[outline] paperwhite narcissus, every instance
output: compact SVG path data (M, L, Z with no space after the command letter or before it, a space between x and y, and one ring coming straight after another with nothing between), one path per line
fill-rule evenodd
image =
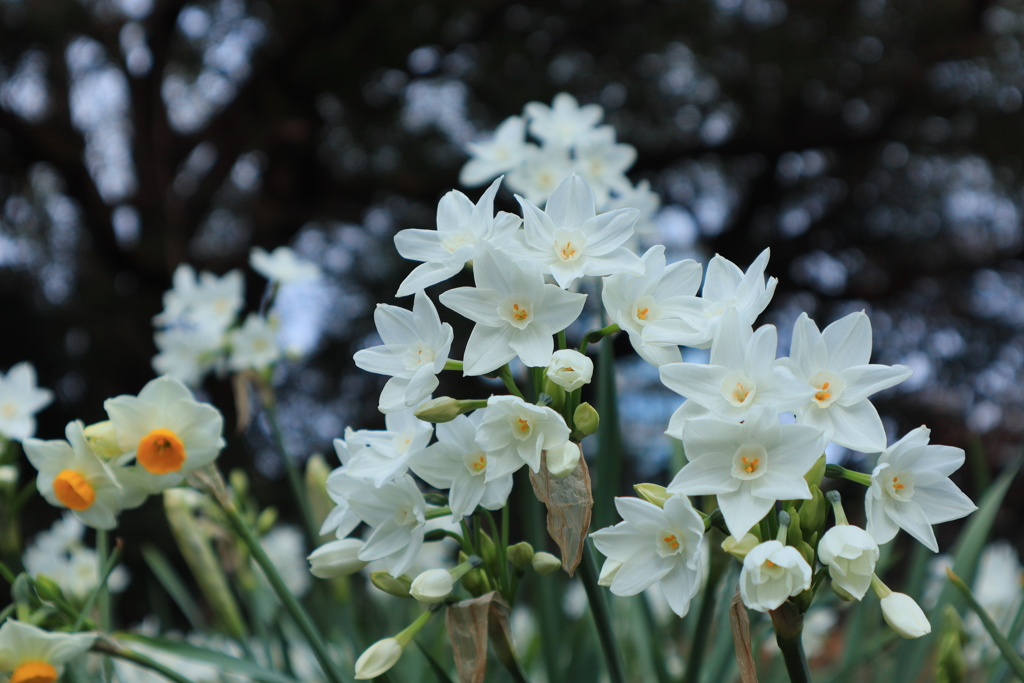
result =
M490 397L477 431L476 441L486 454L487 462L486 481L493 481L510 475L526 464L534 472L540 472L541 450L549 450L561 446L568 440L570 432L562 417L552 409L527 403L518 397L505 395Z
M145 492L120 482L112 469L93 452L86 439L81 422L69 422L65 431L67 441L27 439L23 443L26 456L38 473L36 486L39 492L51 505L67 508L86 525L99 529L114 529L117 525L116 516L120 510L140 506L145 499Z
M419 602L429 604L440 602L450 595L455 585L455 581L451 573L446 569L435 568L426 570L418 575L413 581L410 587L410 595Z
M402 644L395 638L386 638L376 642L364 651L357 660L355 664L355 680L367 680L375 678L390 670L399 660L404 649Z
M385 304L378 304L374 314L375 325L384 344L357 351L354 356L355 365L366 371L390 376L380 397L378 409L385 414L420 405L438 386L437 374L445 367L454 334L451 325L441 322L436 309L427 295L422 290L415 293L412 311Z
M774 539L762 543L752 549L745 557L739 581L741 597L747 607L756 611L767 612L778 608L790 597L797 595L810 587L812 576L811 567L797 549Z
M494 216L493 202L502 178L498 178L490 186L475 205L462 193L455 190L448 192L438 203L436 230L406 229L397 233L394 239L397 250L403 258L423 262L410 273L399 286L397 296L406 296L446 280L460 272L468 261L475 261L488 244L497 247L504 245L518 228L521 219L517 216L503 211Z
M275 325L266 318L257 314L249 314L241 328L233 329L229 334L229 342L231 346L231 354L227 364L232 370L239 371L250 369L264 371L281 358L282 353L277 343Z
M625 172L633 165L637 156L636 148L631 145L616 143L616 132L614 126L604 125L584 132L577 141L574 152L575 159L574 170L586 180L594 193L596 205L603 208L608 202L612 191L620 194L632 190L632 185Z
M573 173L573 165L568 148L556 145L547 145L540 147L530 142L523 146L521 162L507 174L507 185L515 194L525 196L528 200L538 205L543 204L552 194L561 182Z
M526 121L517 115L506 119L497 127L491 139L467 143L466 150L472 156L460 172L459 181L463 186L472 187L480 185L518 166L522 160L527 144L525 138Z
M834 583L858 600L862 599L871 585L871 580L880 552L877 544L870 534L858 527L846 524L837 524L825 532L818 545L818 556L821 563L829 567L829 574Z
M546 367L550 361L554 347L552 335L565 329L579 317L587 295L568 292L546 282L535 264L529 261L514 262L492 250L486 248L475 261L473 271L476 287L460 287L446 291L438 297L444 305L476 323L467 343L464 355L464 375L478 375L491 372L518 356L528 367Z
M453 521L458 522L465 516L470 516L479 505L489 510L497 510L504 507L513 485L512 474L487 481L487 474L490 461L482 448L476 441L477 430L485 412L479 410L468 416L462 415L447 423L436 425L437 442L412 456L409 463L412 470L429 484L439 489L449 489L448 497Z
M386 483L379 488L365 487L351 494L347 499L352 512L374 529L356 557L364 561L385 560L387 571L394 577L400 576L408 570L416 560L424 541L426 504L421 492L410 476L404 475L398 479Z
M867 530L878 543L885 543L893 539L901 527L932 551L937 552L939 548L931 525L962 518L978 508L948 477L965 463L965 452L960 448L938 445L928 445L931 430L923 426L911 431L881 454L871 476L871 485L865 500Z
M635 595L658 582L672 610L681 617L687 613L690 601L700 588L701 578L701 549L704 533L704 524L686 496L673 496L666 500L663 508L637 498L617 497L614 502L623 521L610 528L602 529L591 534L596 547L607 559L601 574L606 583L610 579L610 589L613 594L621 596Z
M569 392L580 388L591 381L593 375L594 365L592 360L585 355L573 349L562 349L554 352L545 374L552 382Z
M9 683L56 683L67 662L88 651L97 639L96 634L86 633L72 634L49 632L32 625L8 618L0 628L0 672L10 672Z
M581 140L584 135L593 129L603 116L603 108L595 104L588 104L581 107L575 97L568 93L563 92L556 95L550 107L544 103L533 101L525 105L524 110L530 121L529 132L544 143L564 147L571 147Z
M572 174L559 185L548 200L543 211L530 201L517 195L524 217L524 230L516 235L518 242L517 253L539 265L543 273L551 275L560 287L567 289L579 278L585 276L602 276L622 273L643 274L643 264L633 252L623 246L631 237L639 210L628 208L597 214L594 195L587 181L580 175Z
M670 493L690 495L715 495L731 535L740 539L771 510L777 500L811 499L812 495L804 476L822 453L821 431L807 425L779 424L777 413L767 408L755 407L741 424L709 417L687 421L683 437L683 445L689 461L666 488Z
M362 570L369 563L358 558L358 554L364 545L364 540L352 538L343 538L324 544L311 553L307 558L310 564L310 573L319 578L326 579L350 575Z
M681 354L676 344L647 342L643 337L644 327L658 320L676 318L686 314L686 306L696 293L700 285L702 269L701 264L689 259L666 266L665 249L664 245L654 245L641 257L645 268L645 275L615 274L603 280L602 287L602 300L609 319L626 332L633 347L643 359L655 366L681 362Z
M568 441L560 447L545 451L545 458L546 466L550 474L556 478L564 478L574 472L582 455L580 445L571 441Z
M794 325L790 357L782 361L796 377L816 390L811 399L796 411L798 422L815 426L823 431L826 440L856 451L871 453L885 451L886 439L883 423L868 396L896 385L910 377L913 370L903 365L888 366L869 363L872 343L870 320L864 312L856 312L836 321L820 332L814 322L803 312Z
M188 472L206 466L214 461L225 444L223 437L223 418L220 412L210 404L197 402L188 388L179 381L169 377L160 377L148 383L137 396L123 395L104 401L104 407L116 432L120 446L128 457L134 456L136 464L125 473L123 479L150 492L157 492L178 484Z
M190 329L215 328L222 332L232 324L238 312L244 304L244 280L240 270L233 270L220 277L205 271L197 275L191 266L184 264L177 267L173 276L173 288L163 294L164 310L152 320L158 326L181 326Z
M33 365L27 362L20 362L11 367L5 376L0 372L0 434L8 439L19 441L34 436L36 428L35 414L51 403L53 394L47 389L37 387L36 372Z
M284 284L319 278L321 274L320 268L316 264L298 257L292 249L281 245L270 254L258 246L251 249L249 262L251 267L269 281Z
M414 417L415 407L385 415L386 430L366 430L346 431L346 444L350 449L355 443L362 446L354 451L349 450L345 469L349 476L368 480L378 487L408 471L410 457L426 448L433 434L433 425Z

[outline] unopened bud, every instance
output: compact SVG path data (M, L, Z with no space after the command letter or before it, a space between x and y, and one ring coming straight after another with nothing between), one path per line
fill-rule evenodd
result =
M757 538L753 533L746 533L742 538L738 540L733 536L729 536L722 542L721 546L723 550L742 562L748 553L761 542Z
M486 406L486 401L458 400L447 396L443 396L428 401L421 405L414 413L416 418L433 423L445 423L453 420L460 415L481 407Z
M241 469L232 469L229 474L229 483L234 492L237 497L243 497L247 495L249 491L249 480L247 474Z
M17 485L19 478L19 472L17 467L13 465L2 465L0 468L0 485L9 486L13 486Z
M516 567L521 569L530 564L535 553L533 547L527 542L523 541L508 547L507 556L510 562Z
M532 559L532 566L535 572L542 576L550 575L558 571L562 566L561 560L557 557L550 553L544 552L536 552Z
M307 558L310 563L310 572L316 577L326 579L350 575L362 570L368 563L359 559L358 554L365 543L360 539L346 538L327 543L319 547L312 553Z
M479 544L480 556L484 563L492 570L495 575L500 575L500 568L498 564L498 556L496 546L490 536L486 532L480 531L478 540Z
M441 601L451 594L455 583L451 574L448 570L439 568L425 571L418 575L410 587L410 594L418 601L425 604L433 604Z
M825 523L829 507L821 490L817 485L813 484L809 487L812 495L811 499L801 501L799 509L801 530L804 537L808 537L813 533L821 531Z
M576 430L582 438L594 433L598 430L600 419L598 412L589 403L585 402L579 405L576 409L573 416L573 420Z
M539 402L539 405L548 405L558 412L560 412L564 406L566 394L566 390L549 379L545 379L543 386L543 391L541 397L547 396L547 403Z
M53 601L58 600L63 600L64 596L60 587L54 580L43 574L37 574L35 578L35 587L38 594L45 600Z
M563 478L568 476L577 468L581 455L581 449L579 445L571 441L567 441L566 443L559 447L552 449L546 450L546 463L549 473L556 478Z
M892 629L904 638L912 639L921 637L931 632L931 625L918 603L905 593L891 592L886 596L881 598L880 602L884 619Z
M659 507L663 508L666 501L673 496L667 492L666 487L650 483L643 483L634 485L634 490L640 498Z
M256 520L255 527L258 534L262 535L270 531L277 522L279 515L278 510L274 507L269 507L261 511Z
M111 421L107 420L87 426L84 430L85 439L93 453L102 460L108 461L120 456L123 452L118 443L117 436Z
M355 663L355 680L367 680L375 678L387 672L399 661L404 649L399 641L395 638L386 638L373 644L362 653Z
M804 477L809 487L810 485L820 486L825 474L826 458L823 453L815 462L809 470L805 473Z
M371 574L371 583L376 587L384 592L397 597L410 597L411 581L406 576L396 577L392 577L387 571L376 571Z
M790 517L790 522L787 533L787 544L795 546L803 540L802 531L800 521L800 514L794 510L789 513Z

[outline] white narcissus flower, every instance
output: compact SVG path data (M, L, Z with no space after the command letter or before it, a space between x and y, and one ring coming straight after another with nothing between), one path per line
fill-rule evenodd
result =
M885 543L893 539L901 527L933 552L938 552L938 545L931 525L962 518L978 508L948 477L966 461L963 449L939 445L928 445L931 431L923 426L910 432L880 455L871 477L871 484L865 503L867 530L878 543Z
M584 276L602 276L625 272L642 275L643 265L639 258L623 245L632 237L633 226L639 214L638 210L625 208L596 215L594 194L586 180L581 175L573 174L564 180L551 195L543 211L529 200L517 195L524 217L524 231L516 235L521 255L537 263L545 274L551 274L560 287L567 288L577 279Z
M251 248L249 263L253 269L270 281L284 284L320 278L321 274L320 268L316 264L298 257L293 250L285 246L280 246L270 253L259 247Z
M782 361L797 378L816 390L811 399L796 411L797 421L817 427L824 432L826 440L856 451L871 453L885 451L886 440L885 431L877 411L867 397L906 380L913 373L909 367L901 365L890 366L870 364L872 340L870 320L864 312L855 312L827 326L822 333L806 313L801 314L794 326L790 358Z
M535 204L543 204L555 190L572 172L572 163L568 148L560 146L548 145L540 147L529 142L524 148L521 163L508 173L507 184L512 191L522 195Z
M657 227L654 220L661 206L661 199L657 192L652 191L648 180L642 180L634 187L628 188L610 200L606 208L612 210L620 208L635 208L639 210L640 214L634 228L634 238L648 238L656 235Z
M740 424L708 417L688 421L683 435L683 445L689 461L677 474L667 488L669 493L692 495L716 495L731 536L740 539L770 511L777 500L811 499L812 495L804 476L821 455L823 444L820 431L807 425L780 424L776 412L766 408L754 408Z
M459 181L463 186L472 187L480 185L507 171L511 170L521 163L526 146L525 135L526 122L522 117L512 116L504 121L495 129L492 139L468 143L466 148L471 157L460 172Z
M687 613L690 602L701 586L701 564L704 524L686 496L673 496L665 500L664 509L641 499L620 497L615 499L616 507L624 521L612 527L600 530L590 534L596 547L607 559L601 573L602 581L609 585L612 593L621 596L635 595L658 582L672 610L681 617Z
M555 478L564 478L574 472L582 455L581 449L580 445L571 441L567 441L562 446L545 452L545 461L548 472Z
M352 476L348 470L348 465L353 455L366 448L365 438L350 428L346 428L344 439L335 438L333 444L342 466L332 471L327 478L326 485L327 494L336 505L324 520L319 533L324 535L334 531L338 539L345 539L362 521L350 508L348 502L349 496L367 486L372 486L372 482L362 477Z
M616 143L616 134L614 126L606 125L586 132L581 136L575 148L575 170L585 178L593 190L597 206L605 206L608 202L611 191L619 194L632 190L632 185L625 173L633 164L637 156L636 148L631 145Z
M756 611L767 612L778 608L789 598L797 595L810 588L812 577L811 567L797 549L774 540L761 543L751 550L744 559L739 582L741 597L747 607Z
M526 464L534 472L540 472L541 451L561 447L569 438L570 431L560 414L550 408L532 405L515 396L502 395L490 397L477 431L476 442L486 453L486 481L494 481L510 475Z
M602 286L602 300L609 319L626 332L633 347L644 360L656 366L681 362L681 354L677 345L669 343L653 343L644 340L643 331L647 325L662 319L677 318L686 315L686 307L700 285L702 270L701 264L689 259L666 266L665 248L662 244L650 248L642 258L645 271L644 275L617 274L604 279Z
M136 463L123 474L122 479L152 494L180 483L187 473L212 463L225 445L223 437L223 416L213 405L196 402L191 391L179 381L168 377L161 377L147 383L137 396L124 395L106 400L104 405L126 458L134 457Z
M536 264L513 262L488 248L474 262L475 287L461 287L446 291L439 298L443 304L476 323L467 343L464 355L464 374L468 376L489 373L518 356L529 367L546 367L550 361L554 347L552 335L567 328L581 313L587 295L568 292L546 283Z
M386 430L366 430L346 431L346 443L348 447L358 444L363 446L354 452L350 451L345 469L349 476L372 481L374 486L380 487L386 482L404 474L408 470L410 458L427 447L433 433L432 423L419 420L414 415L415 407L400 412L390 413L385 416Z
M458 522L462 517L471 515L478 505L490 510L499 510L505 505L513 484L511 473L495 479L488 480L487 475L490 461L483 449L476 441L477 430L484 415L484 411L476 411L471 416L462 415L447 423L436 425L437 442L411 456L409 464L414 473L432 486L439 489L450 489L448 496L453 521Z
M773 325L763 325L756 332L740 320L737 309L731 309L723 314L719 333L712 347L709 363L672 363L659 367L662 384L688 399L672 416L666 434L682 439L685 419L700 415L700 408L718 417L740 421L756 406L769 407L780 413L792 410L812 399L815 390L794 377L791 371L776 360L777 346L777 331Z
M914 639L924 636L931 632L931 625L923 611L916 601L906 594L895 592L890 592L880 599L883 617L888 625L903 638Z
M0 672L10 672L10 683L54 683L61 675L67 662L87 652L96 641L97 635L93 633L78 633L74 634L50 632L24 622L8 618L0 628Z
M870 534L858 527L846 524L837 524L825 532L818 545L819 560L829 568L830 577L834 583L858 600L862 599L871 585L871 580L880 552L877 544Z
M358 558L358 554L362 549L364 543L361 539L349 538L343 538L326 543L318 548L307 557L310 564L310 573L319 578L326 579L350 575L362 570L369 563Z
M224 330L219 327L204 327L176 326L155 333L154 341L159 353L152 358L151 365L154 370L161 375L167 375L191 386L198 386L207 374L215 369L221 361L226 339Z
M551 106L536 101L525 104L524 111L530 121L529 132L546 144L570 147L578 142L599 123L603 115L602 106L595 104L588 104L581 107L575 97L568 93L562 92L555 96Z
M47 389L37 387L36 372L33 365L27 362L20 362L11 367L5 376L0 372L0 435L10 439L20 441L35 435L36 423L34 415L52 402L53 394Z
M366 487L352 493L347 499L352 512L374 529L357 555L358 559L369 562L383 559L388 572L394 577L400 577L414 564L422 547L425 531L426 504L422 494L411 477L405 475L378 488Z
M191 329L211 327L223 330L230 326L244 303L244 283L242 271L235 269L220 277L205 271L197 275L190 265L184 264L178 266L173 276L173 287L163 295L164 311L153 319L154 324L161 326L183 325Z
M375 325L384 344L355 352L354 359L356 365L365 371L391 376L380 397L378 409L385 414L419 405L430 396L439 383L436 375L444 369L453 339L453 330L449 324L441 322L436 309L427 295L422 290L415 293L412 311L385 304L378 304L374 314Z
M232 370L239 371L250 369L261 371L265 370L280 359L282 354L276 340L276 326L265 318L257 314L249 314L242 327L232 330L229 334L229 342L231 346L231 355L227 364Z
M679 317L656 321L644 328L643 336L646 342L682 345L696 348L708 348L716 337L722 314L735 308L743 325L752 326L771 300L777 285L777 279L773 277L765 281L764 276L770 253L766 248L744 273L736 265L719 255L712 258L706 269L704 286L700 297L694 297L686 303L688 313Z
M501 212L495 217L493 210L494 199L502 178L497 178L474 205L462 192L451 190L440 200L437 211L436 230L406 229L397 233L394 239L397 250L406 259L423 262L410 273L399 286L397 296L406 296L448 279L461 271L467 262L476 259L487 244L498 247L506 243L518 228L521 219L513 214Z
M23 444L26 456L38 473L36 486L39 492L51 505L67 508L86 525L99 529L111 529L117 526L116 516L121 509L138 507L145 499L145 493L130 486L123 485L110 467L93 453L85 437L82 422L69 422L65 430L67 441L53 440L26 439Z
M551 360L546 370L546 375L548 379L568 392L574 391L591 382L594 368L593 361L585 355L573 349L561 349L553 353Z

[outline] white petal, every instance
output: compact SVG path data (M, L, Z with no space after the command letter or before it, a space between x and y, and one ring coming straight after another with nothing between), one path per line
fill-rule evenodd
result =
M700 574L699 565L696 571L689 570L683 563L679 563L661 579L660 584L663 593L671 609L681 618L687 614L692 599L700 588Z
M862 311L850 314L826 327L822 334L829 351L829 363L826 369L838 374L853 366L869 364L872 342L870 321L866 314Z
M735 491L740 487L740 481L731 475L732 464L730 459L716 455L692 458L677 474L668 487L669 492L690 495L710 495Z
M954 484L947 478L943 478L935 482L924 486L915 486L913 501L919 504L929 523L934 524L943 523L964 517L978 509L976 505Z
M443 292L439 298L442 304L476 323L491 326L506 325L497 314L497 307L502 298L500 294L492 290L482 289L471 287L460 287Z
M767 514L773 507L775 501L753 497L747 487L742 487L735 492L718 494L718 502L731 535L737 538L741 538Z
M509 338L508 344L525 365L532 367L545 367L550 363L553 352L553 338L549 329L539 321L535 321L522 330L513 330Z
M914 373L909 367L901 365L888 366L872 364L853 366L843 371L841 375L847 384L837 402L843 405L849 405L860 401L877 392L894 386L908 379Z
M884 427L876 410L871 402L865 399L848 407L835 403L826 409L831 417L834 429L831 441L852 450L865 453L879 453L885 450L886 438Z
M579 228L586 221L595 215L595 202L594 195L587 181L580 175L572 174L560 183L547 201L545 211L556 227L568 229Z
M672 564L659 557L651 544L643 547L635 554L625 560L613 579L610 589L613 594L621 596L628 596L637 594L657 582L671 570Z
M891 520L902 528L924 545L934 552L938 552L938 544L928 519L919 505L914 500L903 502L895 502L885 505L885 511Z
M808 317L806 313L802 313L796 322L793 329L790 356L792 363L791 367L800 379L807 380L812 375L826 367L828 360L828 350L823 338L816 324Z

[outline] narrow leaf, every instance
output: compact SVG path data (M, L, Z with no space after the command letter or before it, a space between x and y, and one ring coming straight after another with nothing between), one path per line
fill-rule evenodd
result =
M122 632L115 635L118 640L138 643L186 659L201 661L219 668L222 672L247 676L261 683L299 683L295 679L264 667L254 662L240 659L224 653L202 647L183 641L161 637Z
M141 547L141 553L144 560L160 584L185 616L193 630L202 632L207 630L206 621L203 616L201 610L177 572L159 549L152 545L146 544Z
M440 683L453 683L447 672L419 641L415 641L417 646L427 661L431 670L439 682Z
M999 629L985 609L980 605L965 582L951 570L947 568L947 573L953 585L964 597L969 605L979 617L1005 659L1014 670L1018 677L1024 680L1024 661L1007 638Z
M545 452L542 456L539 474L530 472L530 479L537 498L547 506L547 527L549 534L560 548L563 569L572 577L581 560L585 541L589 530L594 502L588 468L584 458L580 457L576 469L566 477L558 479L551 476L547 468Z

